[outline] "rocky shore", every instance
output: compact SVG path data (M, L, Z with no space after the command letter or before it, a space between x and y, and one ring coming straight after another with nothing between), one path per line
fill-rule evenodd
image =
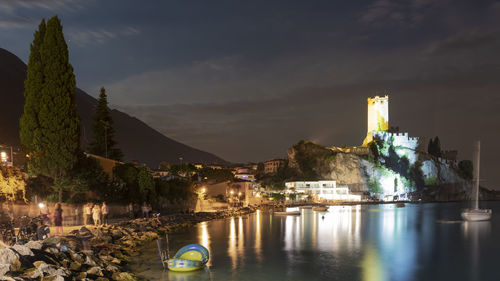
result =
M134 280L139 280L132 272L127 271L127 265L140 246L150 241L157 239L163 234L173 232L180 229L192 226L200 222L252 213L254 209L248 208L211 213L179 214L149 219L136 219L113 225L87 228L83 227L63 237L54 237L41 241L30 241L24 245L18 245L0 249L0 280L49 280L53 281L74 280L121 280L125 281Z

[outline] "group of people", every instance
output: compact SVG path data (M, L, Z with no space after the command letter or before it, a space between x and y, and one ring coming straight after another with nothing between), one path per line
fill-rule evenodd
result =
M107 202L103 202L102 205L92 203L88 203L84 205L83 211L84 215L84 225L88 225L92 223L93 221L94 226L105 225L109 224L108 223L109 208L106 203Z
M127 212L129 213L129 217L132 218L137 218L141 217L144 218L148 218L152 217L153 213L152 206L148 203L144 202L141 207L136 203L130 203L127 207Z
M63 220L63 211L60 203L56 203L54 211L52 215L52 221L55 227L55 235L62 235L63 233L63 226L62 228ZM48 204L44 203L41 203L40 208L40 216L44 224L50 224L51 219L50 218Z

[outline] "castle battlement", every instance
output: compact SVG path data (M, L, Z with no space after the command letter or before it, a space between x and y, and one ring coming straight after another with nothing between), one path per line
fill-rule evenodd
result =
M408 133L407 132L401 133L395 133L383 131L378 131L380 132L374 132L373 134L373 138L378 138L387 142L392 143L394 147L395 146L404 147L409 149L416 150L419 144L419 138L417 137L409 137Z

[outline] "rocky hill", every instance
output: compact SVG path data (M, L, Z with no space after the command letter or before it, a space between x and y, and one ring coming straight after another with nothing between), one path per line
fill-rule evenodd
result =
M146 164L155 169L162 160L171 163L177 163L182 156L184 162L225 163L227 162L214 155L188 146L166 137L143 122L118 110L111 110L118 146L124 153L126 161L136 161ZM24 82L26 75L26 64L13 54L4 49L0 49L0 96L2 107L0 111L0 144L6 145L19 146L19 119L23 112L24 98ZM97 100L78 88L75 92L78 113L81 119L82 131L82 146L86 146L92 140L91 116Z
M470 198L471 182L457 166L455 162L432 156L422 151L395 146L389 142L380 142L366 154L347 153L333 150L310 142L302 141L288 149L289 167L296 170L300 178L306 180L336 180L338 185L347 185L352 192L368 192L372 195L383 197L396 195L400 196L405 195L426 200L448 201L453 200L464 200ZM482 188L481 199L497 199L498 194Z

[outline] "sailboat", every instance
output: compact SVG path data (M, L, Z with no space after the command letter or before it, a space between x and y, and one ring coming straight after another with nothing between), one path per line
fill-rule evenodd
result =
M480 141L476 141L474 149L474 182L472 200L473 204L472 208L464 209L461 214L462 218L467 221L481 221L490 220L492 213L491 209L480 209L478 201L479 197L479 174L480 152Z

